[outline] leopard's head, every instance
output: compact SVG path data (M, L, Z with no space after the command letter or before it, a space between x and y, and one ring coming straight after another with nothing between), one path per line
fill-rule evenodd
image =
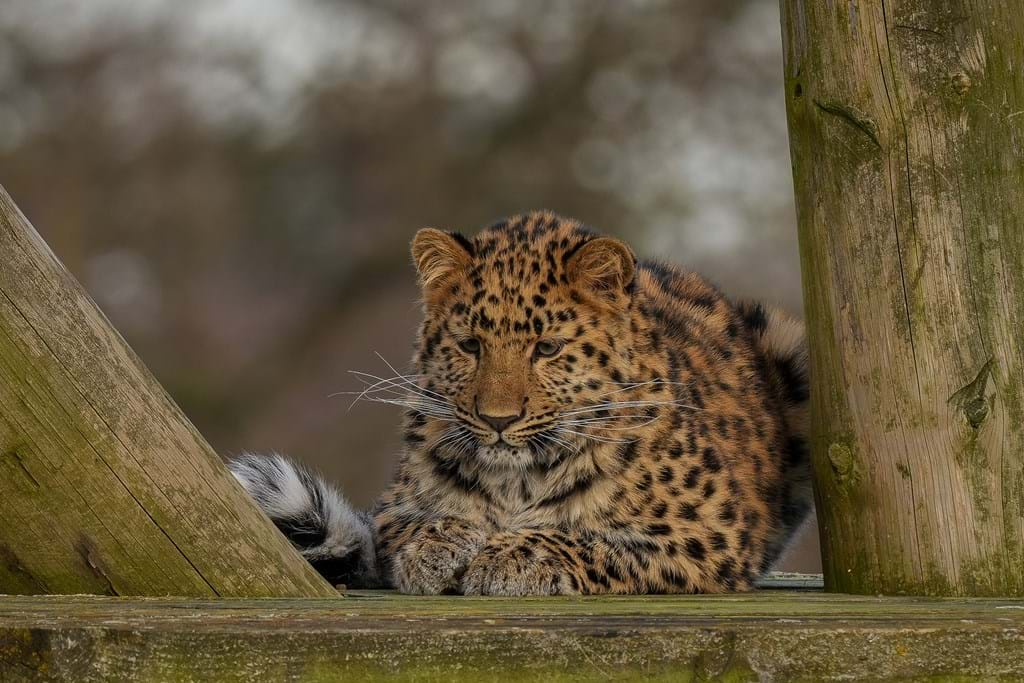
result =
M430 445L451 457L477 458L484 465L495 467L523 467L552 460L582 449L609 413L598 406L613 401L626 382L632 347L631 313L636 265L634 254L623 242L587 231L579 224L545 212L516 217L487 228L474 238L430 228L419 231L411 247L422 288L425 318L421 328L417 356L418 421Z

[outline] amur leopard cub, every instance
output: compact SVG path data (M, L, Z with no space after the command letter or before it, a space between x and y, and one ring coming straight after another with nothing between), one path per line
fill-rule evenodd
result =
M281 457L246 456L231 467L257 502L327 578L351 586L392 586L408 593L490 595L715 592L746 589L771 566L810 510L811 493L806 441L808 402L805 338L802 324L760 304L733 304L699 276L670 265L638 261L625 243L595 234L574 221L544 212L509 218L471 238L428 228L417 233L411 248L422 286L425 313L411 374L380 378L368 387L366 395L405 406L404 451L395 479L369 514L355 513L328 484Z

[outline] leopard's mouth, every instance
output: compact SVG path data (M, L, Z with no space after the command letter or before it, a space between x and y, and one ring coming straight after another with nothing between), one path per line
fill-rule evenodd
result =
M526 440L513 434L501 434L496 443L500 445L515 449L525 448L528 444Z
M480 447L507 448L518 448L526 444L521 442L511 435L498 433L493 431L481 433L479 430L470 430L475 436Z
M535 456L532 449L526 445L516 446L507 444L504 440L500 440L492 445L481 446L477 451L476 457L485 464L494 467L519 467L531 463Z

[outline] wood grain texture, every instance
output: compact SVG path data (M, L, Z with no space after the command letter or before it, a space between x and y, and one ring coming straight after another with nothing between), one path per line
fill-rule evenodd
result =
M0 187L0 593L86 593L120 595L239 596L323 596L335 594L252 503L206 443Z
M805 303L811 341L813 448L826 583L834 591L947 595L1024 595L1024 173L1024 13L1018 0L782 0L786 94L799 224Z
M1024 673L1024 602L1018 600L881 598L775 591L735 595L516 599L402 596L383 592L357 592L336 599L186 600L70 597L0 598L0 679L7 682L150 681L510 681L662 680L666 681L1021 680Z

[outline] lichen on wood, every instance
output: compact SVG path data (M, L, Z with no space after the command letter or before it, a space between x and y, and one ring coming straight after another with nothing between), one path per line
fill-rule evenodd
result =
M874 0L867 2L781 0L787 105L797 205L805 303L811 347L813 454L827 587L837 591L939 595L1024 595L1024 299L1024 52L1024 13L1018 0Z
M659 680L667 681L1020 680L1024 675L1024 602L1018 600L877 598L774 591L732 595L514 599L402 596L386 592L355 592L336 599L190 600L92 598L86 597L0 598L0 679L8 683L99 680L131 683L172 680L211 681L520 681Z
M0 593L93 593L113 595L249 596L328 596L335 593L305 562L243 492L208 445L55 256L0 187L0 547Z

